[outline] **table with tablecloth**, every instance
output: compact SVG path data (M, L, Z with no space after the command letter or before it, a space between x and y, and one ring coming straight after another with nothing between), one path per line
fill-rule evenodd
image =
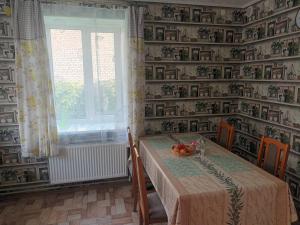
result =
M189 143L199 139L200 134L175 134L171 136L167 135L141 137L139 146L140 154L145 168L152 182L162 201L168 217L169 224L176 225L287 225L296 220L297 216L287 183L266 172L206 138L205 156L201 156L197 154L185 157L180 157L172 154L171 149L172 145L176 143L176 140L182 143Z

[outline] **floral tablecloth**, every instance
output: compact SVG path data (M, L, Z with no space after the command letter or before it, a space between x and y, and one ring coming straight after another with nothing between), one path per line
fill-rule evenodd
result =
M140 153L146 170L158 193L167 212L169 224L174 225L288 225L297 220L297 216L293 201L290 194L288 186L285 182L279 179L235 155L206 138L206 151L204 157L197 156L181 157L176 156L171 153L171 146L175 143L174 138L179 140L184 143L190 143L195 140L199 139L200 135L196 134L176 134L172 138L166 135L144 137L140 139Z

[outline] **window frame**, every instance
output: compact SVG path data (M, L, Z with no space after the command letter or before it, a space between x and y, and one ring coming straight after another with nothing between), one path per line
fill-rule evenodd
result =
M128 105L127 92L127 56L126 58L127 50L125 47L127 29L125 25L126 21L119 19L97 19L95 23L95 18L70 17L77 19L76 23L63 24L63 21L69 17L51 16L45 16L45 18L50 17L51 22L45 19L46 40L47 42L51 76L54 82L54 71L51 37L51 29L72 30L80 30L81 32L82 45L83 69L84 81L85 105L86 119L75 119L69 121L76 123L85 123L93 121L96 121L100 123L111 117L114 122L113 123L123 124L125 130L127 123L127 111L124 113L123 107ZM115 79L117 92L116 93L117 106L119 106L113 114L105 114L97 112L96 111L95 107L93 107L96 95L92 93L95 88L89 88L94 86L93 79L93 69L92 42L91 38L93 33L113 33L114 35ZM113 129L102 129L78 131L73 131L59 130L59 134L67 134L90 133L104 131L121 130L117 128ZM85 23L90 20L90 26ZM55 85L53 85L54 93L55 95ZM79 19L83 20L78 23ZM102 117L102 121L98 119Z

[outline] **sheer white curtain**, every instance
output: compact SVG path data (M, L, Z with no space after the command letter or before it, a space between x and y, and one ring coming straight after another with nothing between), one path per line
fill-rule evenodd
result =
M125 131L128 124L128 118L127 61L128 37L127 26L128 17L127 9L114 7L106 8L101 8L71 5L55 4L43 4L42 9L44 17L52 78L54 85L54 96L59 136L62 143L118 141L126 139Z

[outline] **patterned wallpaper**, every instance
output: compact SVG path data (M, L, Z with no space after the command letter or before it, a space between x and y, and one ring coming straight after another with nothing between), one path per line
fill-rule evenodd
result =
M237 13L241 10L208 7L177 5L149 4L145 13L145 44L146 72L145 109L146 125L145 130L147 134L171 132L195 132L202 131L214 133L219 118L238 111L238 102L235 95L229 88L231 78L237 78L240 70L239 59L233 58L231 50L233 46L239 46L242 41L242 29L238 26L242 23L243 17L233 17L233 13ZM214 26L212 24L221 24L225 26Z

